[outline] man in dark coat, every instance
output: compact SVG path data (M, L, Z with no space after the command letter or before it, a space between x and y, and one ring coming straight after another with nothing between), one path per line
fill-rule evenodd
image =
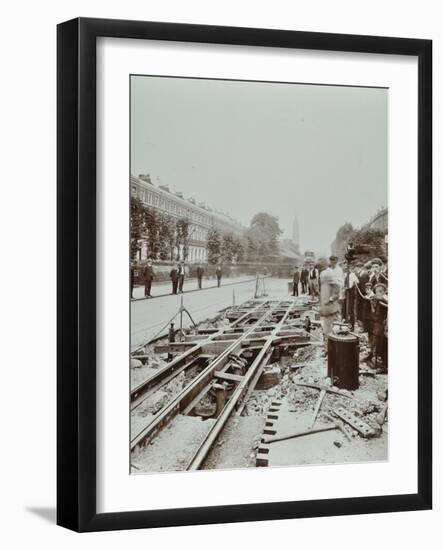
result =
M298 296L298 288L300 279L300 275L299 268L297 267L294 268L293 277L293 291L292 295L294 296Z
M367 305L366 301L361 295L365 296L367 291L367 283L369 283L370 275L369 271L372 263L368 262L366 264L359 266L359 269L357 270L357 274L359 281L357 284L357 319L362 322L364 326L367 326Z
M152 265L152 261L148 260L147 265L144 270L144 277L145 291L144 293L145 297L151 297L151 290L152 282L155 277L154 271Z
M204 270L200 263L199 264L196 271L198 283L198 288L201 289L202 287L202 279L204 274Z
M309 294L313 297L317 297L319 294L319 287L320 273L318 268L314 266L309 270L308 280L309 288Z
M178 284L179 279L178 270L178 266L174 266L171 270L170 272L170 276L172 284L172 294L177 294Z
M307 290L307 285L309 272L307 268L305 267L302 268L300 275L300 280L302 288L302 290L301 288L303 294L306 294Z
M130 272L130 276L131 294L131 299L134 299L133 293L135 278L135 270L134 266L131 265Z
M386 285L379 283L374 286L374 294L371 298L371 311L372 333L371 351L376 364L381 363L382 365L382 370L385 370L385 365L383 364L383 360L385 353L384 346L386 322L388 311L388 304L386 294Z
M383 285L386 281L386 278L382 275L381 266L382 268L381 261L377 259L372 261L372 266L369 280L373 286L374 288L377 283L383 283Z
M217 286L220 287L221 283L222 274L222 270L220 265L218 265L215 272L216 273L217 281Z
M183 262L181 262L178 267L178 290L181 294L183 291L183 287L185 275L185 270Z

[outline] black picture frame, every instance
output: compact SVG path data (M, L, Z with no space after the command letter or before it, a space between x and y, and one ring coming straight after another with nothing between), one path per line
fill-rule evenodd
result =
M57 363L57 524L82 532L123 529L312 517L431 509L432 505L432 159L432 44L430 40L244 28L153 22L79 18L59 24L57 34L57 179L58 183L57 216L57 286L57 340L58 344ZM418 60L418 399L418 490L416 494L252 504L97 514L96 508L96 251L96 42L97 37L106 37L287 48L416 56Z

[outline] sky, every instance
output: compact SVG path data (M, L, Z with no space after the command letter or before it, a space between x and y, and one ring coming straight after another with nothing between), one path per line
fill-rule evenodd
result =
M293 84L140 76L131 76L131 171L133 175L150 174L153 182L167 185L173 190L226 212L247 227L255 213L264 211L277 217L285 238L291 238L294 217L298 216L301 250L313 250L319 255L327 255L338 228L347 221L359 228L379 209L387 205L387 125L388 89Z

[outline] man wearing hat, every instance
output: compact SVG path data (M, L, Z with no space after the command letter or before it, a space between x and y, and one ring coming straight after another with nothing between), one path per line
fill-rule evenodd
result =
M342 288L344 284L344 274L342 269L338 263L338 257L335 255L331 255L329 259L329 265L334 277L337 282L338 285Z
M374 294L371 298L371 317L372 333L371 352L376 362L383 363L385 330L388 311L388 303L386 293L387 286L381 282L374 285Z
M298 296L298 290L300 278L300 274L299 269L296 265L294 268L293 275L293 291L292 295L294 296Z
M180 262L178 266L178 290L181 294L183 291L183 287L185 276L185 268L183 262Z
M170 272L170 276L172 284L172 294L177 294L178 285L179 277L179 267L178 265L174 265L171 270Z
M319 271L317 267L313 266L312 266L308 274L308 278L309 294L313 297L317 297L319 293Z
M305 265L304 265L302 269L300 275L300 279L302 295L307 293L307 287L309 271Z
M375 258L372 262L370 278L369 280L373 286L377 284L378 283L383 283L385 282L385 278L383 276L381 272L382 264L381 260L377 258Z
M320 310L325 346L325 351L327 352L328 335L332 333L334 321L339 320L340 302L339 304L340 292L340 286L337 282L336 275L330 266L321 272L320 299Z
M365 322L365 308L367 308L366 302L362 296L366 295L366 286L368 282L369 284L370 274L371 262L369 261L364 264L360 262L361 266L357 274L359 281L357 284L357 319L364 324ZM372 292L372 283L369 288Z
M351 325L351 330L354 330L356 310L356 298L357 292L356 287L359 281L358 277L352 267L348 263L344 279L342 311L342 318Z
M152 265L152 261L148 260L147 264L144 270L144 281L145 289L144 293L145 297L151 297L151 290L152 282L155 276L154 271Z

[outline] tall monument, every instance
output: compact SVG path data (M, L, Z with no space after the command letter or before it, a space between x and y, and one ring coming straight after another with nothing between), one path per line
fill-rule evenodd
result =
M293 230L292 239L298 251L300 248L300 241L299 224L297 215L295 215L293 221Z

